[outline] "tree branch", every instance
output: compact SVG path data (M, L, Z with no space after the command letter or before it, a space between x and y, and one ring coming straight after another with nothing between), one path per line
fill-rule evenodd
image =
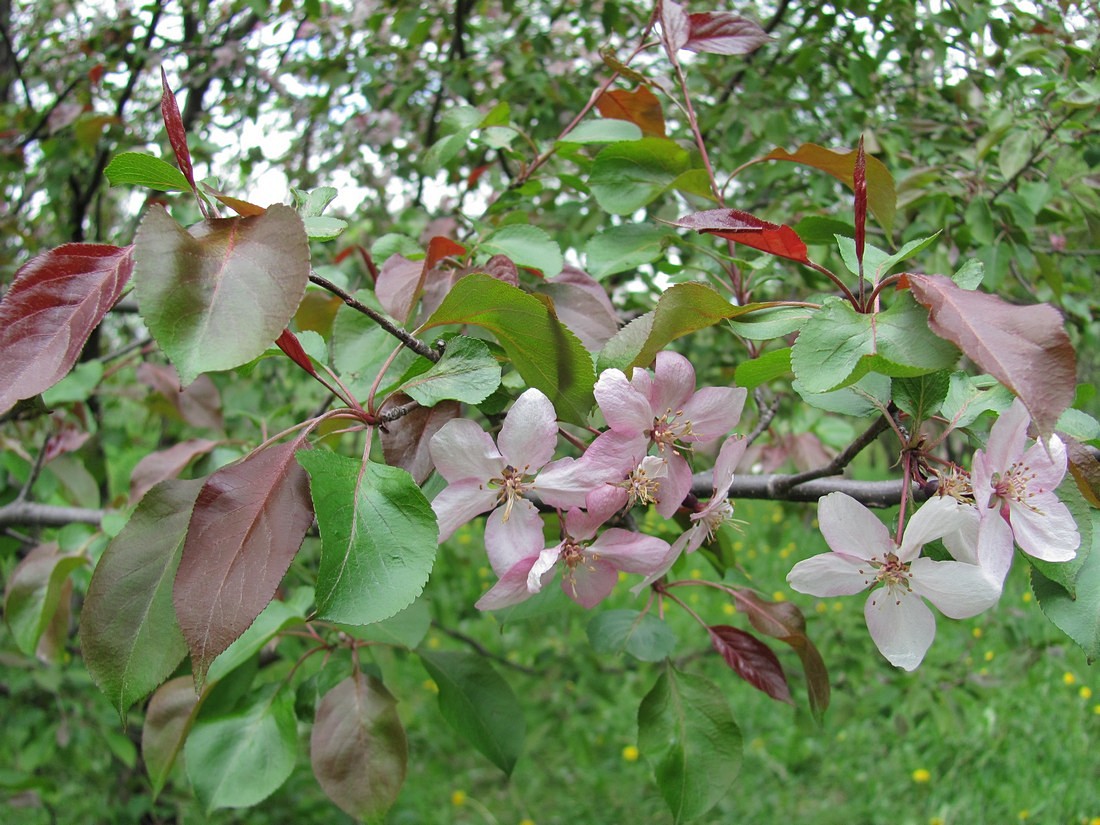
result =
M42 527L61 527L74 523L99 525L108 511L104 510L50 505L22 500L17 500L0 507L0 528L12 525Z

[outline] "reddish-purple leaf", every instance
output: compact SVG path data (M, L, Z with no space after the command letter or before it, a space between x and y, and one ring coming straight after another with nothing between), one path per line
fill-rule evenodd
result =
M192 426L221 430L223 425L220 395L210 376L201 375L185 389L181 390L177 373L172 365L161 365L143 361L136 369L136 376L138 380L166 398L178 412L183 420Z
M142 221L134 240L134 270L135 292L143 321L178 370L182 384L189 384L201 373L235 368L263 354L290 322L303 297L310 275L309 241L300 216L287 205L274 204L258 217L206 220L185 230L160 207L151 207Z
M1076 385L1076 357L1059 312L1048 304L1017 306L993 295L963 289L947 276L908 274L904 277L917 301L929 309L929 326L933 332L957 346L984 371L993 376L1018 396L1028 409L1035 424L1044 437L1052 433L1060 414L1073 402Z
M186 676L181 676L164 683L152 696L148 705L142 730L141 746L142 758L149 776L155 796L163 788L190 729L198 709L199 698L196 694L192 680Z
M294 334L288 329L284 329L275 342L278 347L306 372L316 378L320 378L310 358Z
M492 256L484 265L472 271L483 271L496 279L515 286L519 286L519 271L515 264L508 256L501 254Z
M598 100L596 104L598 110L603 117L628 121L638 126L646 137L666 137L665 121L660 101L646 86L639 86L635 91L617 90L604 93Z
M774 652L757 638L746 632L730 626L720 625L708 627L712 645L732 669L747 682L776 700L793 704L787 679Z
M857 149L857 153L854 166L853 177L855 200L854 208L856 257L861 278L863 270L863 260L865 247L866 227L867 200L866 159L864 148L864 139L861 135Z
M376 678L357 672L326 693L319 706L310 741L311 762L315 776L325 793L344 811L359 820L374 821L393 805L405 779L408 753L405 733L396 710L396 700Z
M432 407L417 407L408 414L386 424L381 433L383 452L387 464L407 470L417 484L422 484L434 468L428 448L431 438L445 423L458 417L461 405L456 401L443 401ZM397 394L388 398L379 411L382 415L411 401L408 396Z
M730 209L715 209L692 214L675 221L674 225L704 233L713 234L780 257L808 264L808 251L806 245L791 227L768 222L746 212Z
M1068 460L1068 467L1079 490L1092 507L1100 509L1100 463L1094 455L1091 449L1068 435L1059 433L1067 448Z
M162 85L161 112L168 136L180 169L188 181L197 198L198 192L196 184L186 137L186 132L174 94L169 86L166 74L162 66L161 71Z
M660 4L660 21L666 50L671 60L676 61L675 54L679 49L684 48L690 36L691 28L689 17L680 4L671 0L663 0Z
M131 487L129 500L131 504L138 502L151 488L162 481L176 477L195 457L209 453L219 442L203 439L192 439L177 444L164 450L154 452L141 459L131 472Z
M717 11L711 12L693 13L689 15L690 35L683 48L691 51L730 55L741 55L751 53L771 39L765 31L755 22L738 16L730 12Z
M45 453L42 463L47 463L60 456L78 450L92 434L68 424L62 426L58 432L48 438L45 447Z
M401 255L394 253L382 264L375 288L376 297L386 312L403 323L409 318L422 286L421 277L424 272L423 262L410 260Z
M189 647L196 684L201 686L210 663L250 626L273 596L313 520L308 477L293 456L303 445L302 438L252 454L242 461L219 470L207 480L195 504L174 585L173 600L180 625Z
M116 301L130 278L133 266L131 249L99 244L73 244L63 245L36 257L17 271L11 287L0 302L0 409L0 413L6 412L19 400L35 396L59 382L74 365L90 335Z
M430 241L428 245L427 256L425 262L425 266L429 269L441 260L449 256L460 257L465 255L467 250L464 246L448 238L441 236L435 236Z

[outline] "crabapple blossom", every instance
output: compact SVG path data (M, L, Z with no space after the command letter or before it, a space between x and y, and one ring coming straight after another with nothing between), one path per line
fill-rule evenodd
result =
M745 388L725 387L708 387L695 391L695 371L686 357L673 352L663 351L657 354L654 372L635 368L630 379L619 369L604 370L594 388L595 397L608 425L621 447L621 454L627 457L644 456L652 445L666 464L666 473L656 497L656 510L667 518L672 517L691 488L691 470L682 453L697 444L709 443L729 433L739 421L747 394ZM628 474L641 464L639 460L622 468Z
M473 421L458 419L448 422L432 438L429 449L437 470L449 484L431 503L438 520L440 541L446 540L458 527L477 516L491 510L485 529L486 547L493 570L500 576L520 559L542 549L542 521L536 506L525 497L536 490L544 502L556 507L580 506L593 485L582 478L559 475L564 481L558 485L542 482L539 472L549 463L556 446L557 428L554 406L541 391L531 388L520 395L508 413L496 442Z
M594 541L590 541L603 521L601 517L573 507L562 519L563 539L556 545L518 559L476 604L479 609L498 609L518 603L539 592L550 579L560 561L563 570L562 587L568 596L585 608L592 608L610 594L618 579L618 571L648 574L667 556L669 545L664 540L627 530L616 528L605 530Z
M1001 415L993 426L985 450L976 451L972 464L971 482L978 515L977 550L978 559L994 578L1003 582L1012 561L1013 542L1032 557L1053 562L1067 561L1073 558L1080 543L1080 537L1070 510L1053 493L1066 474L1067 456L1065 445L1056 435L1026 447L1030 417L1022 402L1017 398L1008 410Z
M935 498L923 505L908 521L901 544L896 544L885 526L870 510L850 496L836 491L820 499L818 513L820 529L832 551L798 562L786 577L793 590L820 597L852 595L872 587L864 612L870 635L881 653L895 666L913 671L922 661L935 636L935 618L923 600L927 600L950 618L968 618L994 605L1000 596L1000 587L978 566L957 561L936 561L919 556L924 544L959 529L965 521L964 506L949 497Z

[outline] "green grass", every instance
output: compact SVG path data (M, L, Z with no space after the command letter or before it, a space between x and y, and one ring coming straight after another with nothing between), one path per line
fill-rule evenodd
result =
M711 679L725 691L745 739L744 762L737 782L716 809L700 821L708 823L888 823L898 825L1100 822L1100 679L1079 650L1046 620L1027 588L1025 564L1018 561L998 607L964 623L938 617L937 637L922 666L912 675L893 668L875 651L862 620L862 597L820 600L790 592L784 578L793 562L826 549L811 522L813 509L747 501L737 509L748 526L727 545L741 571L764 596L780 595L800 605L831 673L832 703L820 727L808 714L798 660L781 645L774 646L792 683L797 708L776 703L737 678L708 646L706 635L683 611L671 605L666 618L680 640L676 666ZM526 712L526 749L510 780L451 731L438 711L434 686L413 654L371 647L409 735L409 776L388 824L490 825L672 822L643 756L636 758L638 704L656 681L662 665L593 655L584 630L591 615L566 599L555 585L540 616L503 623L471 607L492 581L476 526L462 531L443 548L427 592L439 626L454 629L491 652ZM181 776L153 805L130 743L137 731L122 732L105 700L94 692L78 661L48 668L5 665L0 702L6 733L0 748L0 822L344 823L352 821L325 801L308 767L308 727L303 725L299 762L290 782L256 809L203 815ZM719 592L686 587L678 591L707 621L749 628ZM429 648L471 650L470 644L434 628L424 643ZM701 552L685 559L679 577L716 577ZM602 607L641 608L625 582ZM33 804L33 791L51 804L56 818Z

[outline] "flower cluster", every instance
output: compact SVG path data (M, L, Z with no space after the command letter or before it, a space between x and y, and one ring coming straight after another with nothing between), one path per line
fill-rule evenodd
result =
M660 352L652 372L635 368L630 379L619 369L604 370L594 389L596 400L609 428L597 437L580 458L552 460L557 440L556 415L551 401L536 388L525 391L509 411L496 442L473 421L450 421L433 437L429 447L437 470L449 484L433 501L442 541L472 518L490 511L485 530L486 551L498 581L476 604L481 609L498 609L518 603L543 589L560 566L564 591L582 606L593 607L612 591L620 571L641 574L651 583L665 573L681 552L696 550L733 512L725 497L746 444L740 437L729 438L720 450L712 499L691 513L692 526L674 543L618 527L603 528L615 515L637 504L653 504L661 515L671 518L684 503L691 489L691 469L686 456L696 445L707 445L729 434L739 421L747 393L743 388L695 388L695 372L687 359L673 352ZM531 497L558 511L561 541L545 547L542 518Z
M870 589L864 612L870 635L881 653L893 664L910 671L919 665L935 637L935 621L925 599L950 618L968 618L996 604L1012 560L1014 545L1035 558L1055 562L1072 560L1081 541L1070 511L1053 492L1065 476L1067 465L1066 447L1056 436L1027 446L1028 412L1018 399L993 425L985 450L977 450L970 475L957 469L941 485L941 495L924 504L909 520L899 544L893 540L884 524L859 502L842 493L832 493L819 500L818 525L832 551L797 563L786 578L794 590L821 597L852 595ZM936 561L919 556L924 544L939 538L955 560Z

